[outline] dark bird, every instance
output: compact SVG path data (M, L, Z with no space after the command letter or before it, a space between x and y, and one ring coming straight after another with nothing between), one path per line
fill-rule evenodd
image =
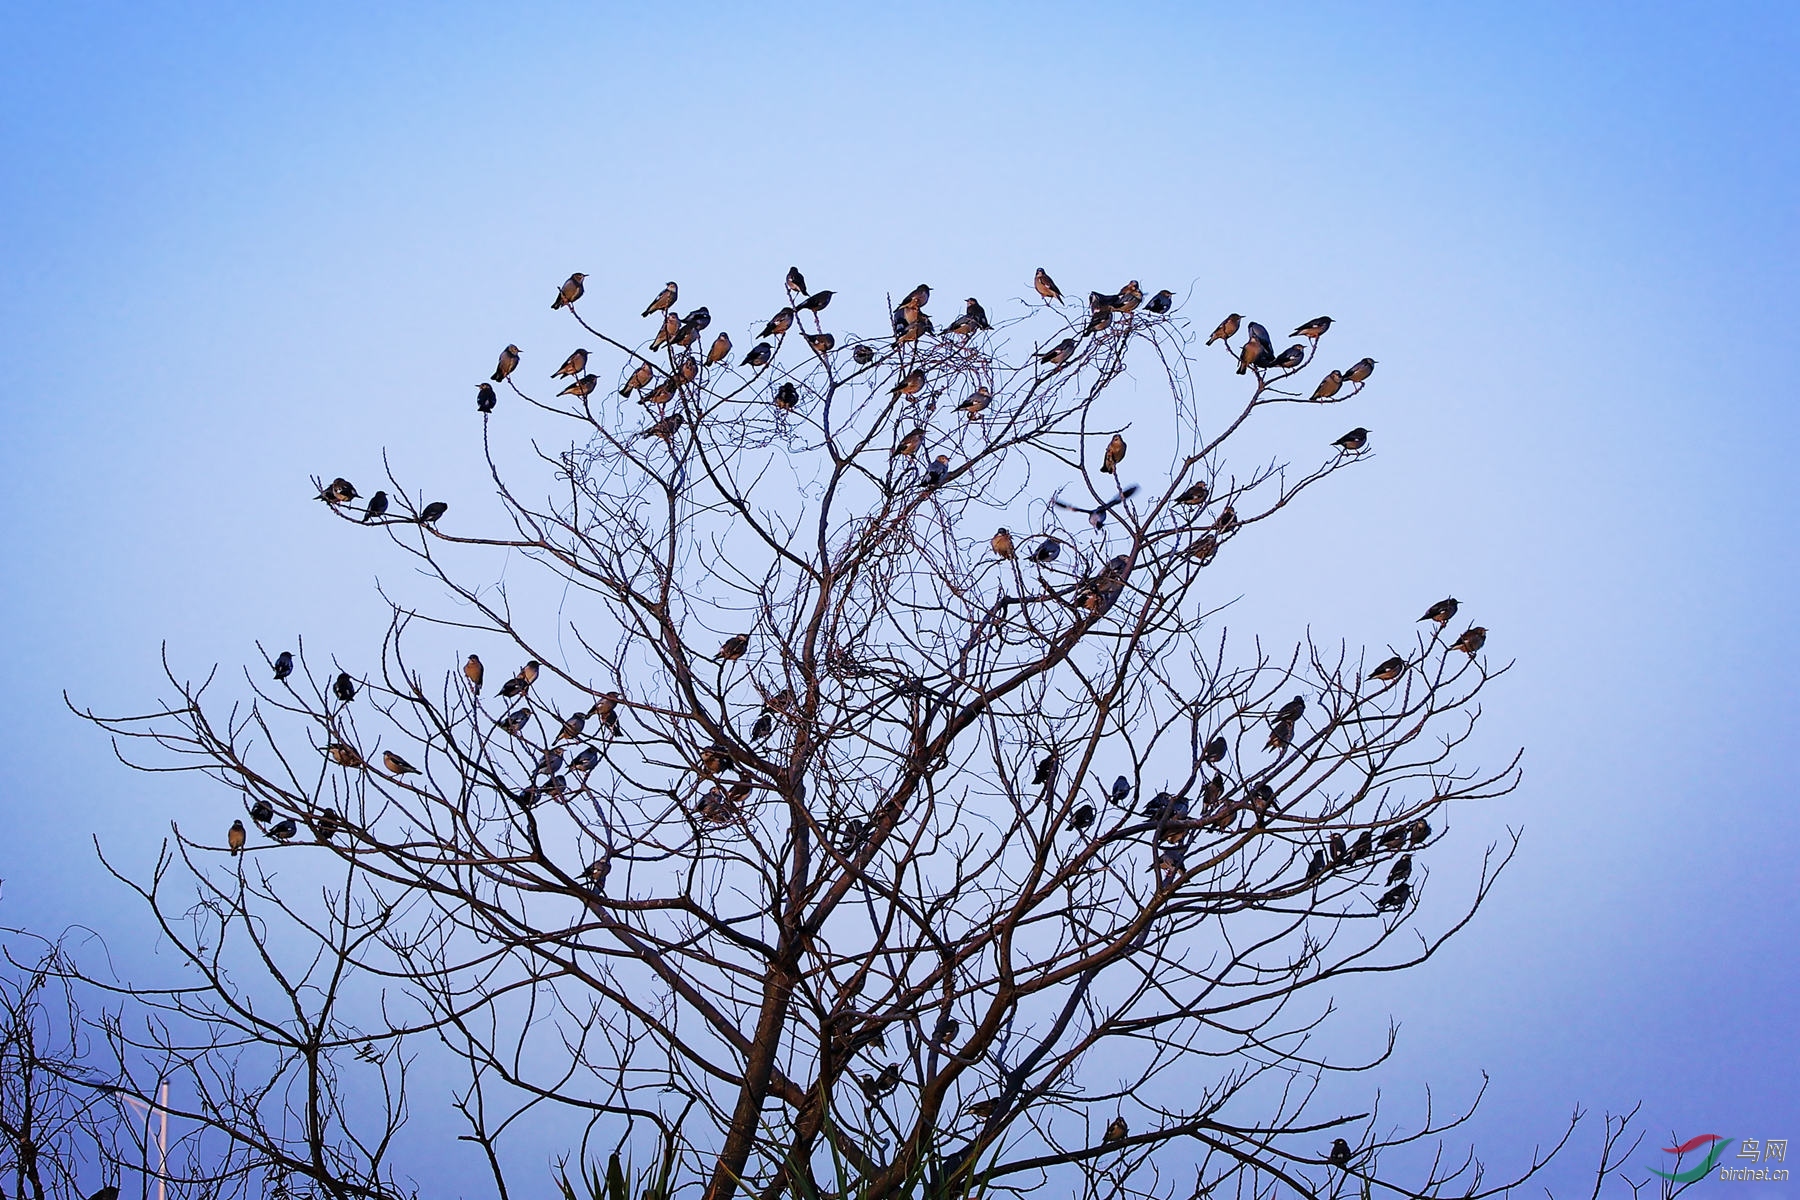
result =
M1121 774L1114 780L1109 795L1110 800L1116 805L1125 805L1129 800L1132 790L1132 782L1128 776Z
M440 501L434 501L427 504L420 512L418 522L422 525L433 524L447 512L448 506L446 502Z
M1408 830L1410 845L1416 847L1422 845L1430 838L1431 828L1428 821L1421 816L1409 824Z
M811 295L795 307L797 311L805 311L815 313L820 312L829 305L835 293L827 288Z
M1053 496L1052 501L1053 505L1063 510L1083 513L1088 516L1090 526L1097 530L1103 527L1109 510L1134 495L1139 489L1139 485L1134 484L1122 489L1118 495L1095 508L1089 509L1060 500L1060 496Z
M751 731L751 737L753 741L761 742L772 735L774 727L774 714L767 711L762 711L753 724Z
M1201 797L1204 804L1209 807L1218 803L1223 797L1227 789L1227 784L1221 773L1215 771L1211 777L1202 787Z
M332 742L327 745L324 752L333 762L342 767L354 769L363 767L365 764L359 753L352 747L340 742Z
M1380 847L1384 852L1389 852L1399 849L1404 846L1407 836L1407 828L1403 825L1395 825L1383 831L1377 840Z
M684 422L683 414L675 413L664 417L642 431L637 435L639 440L647 438L660 438L666 441L671 441Z
M654 312L669 310L677 302L679 291L678 284L674 281L669 281L643 311L641 316L647 317Z
M1125 1119L1121 1116L1116 1116L1107 1126L1103 1134L1102 1145L1124 1140L1129 1134L1129 1128Z
M508 679L500 688L499 695L506 700L526 694L532 682L521 674Z
M1327 856L1323 848L1315 849L1306 873L1305 881L1309 883L1323 876L1328 868Z
M797 407L799 400L799 395L796 387L792 381L783 381L777 388L772 397L773 404L778 408L790 411Z
M1152 820L1161 821L1166 817L1176 815L1173 810L1173 806L1178 802L1176 797L1165 791L1160 791L1145 803L1141 814Z
M385 491L379 490L369 498L362 520L363 523L369 523L381 517L387 512L389 505L389 497Z
M1203 748L1201 759L1202 763L1209 765L1216 764L1224 759L1228 753L1229 747L1227 740L1223 735L1216 735Z
M1353 429L1332 443L1347 453L1355 453L1360 451L1366 446L1369 432L1366 428L1358 427Z
M1218 549L1218 538L1210 533L1204 535L1189 547L1187 553L1198 559L1202 566L1208 565L1216 556Z
M1197 481L1176 497L1175 503L1182 505L1204 505L1210 497L1210 490L1208 484L1203 481Z
M1303 345L1297 343L1292 345L1277 355L1271 365L1275 370L1291 370L1300 366L1305 360L1306 351Z
M572 274L560 287L552 304L553 311L569 306L581 299L584 293L584 282L586 274L578 272Z
M1487 632L1485 627L1473 626L1460 635L1451 645L1449 649L1465 651L1471 658L1482 649L1485 643Z
M749 648L751 636L747 633L741 633L728 638L722 645L716 657L720 661L729 662L736 661L742 658Z
M1229 532L1233 530L1240 524L1233 505L1228 504L1220 512L1214 523L1214 528L1220 532Z
M357 690L354 682L347 672L340 672L334 681L333 690L334 694L339 701L346 703L353 701Z
M1127 453L1127 444L1120 434L1115 433L1111 438L1105 450L1101 469L1102 473L1111 473L1116 475L1116 469Z
M1042 267L1037 267L1034 278L1034 287L1038 294L1047 300L1053 300L1059 303L1063 302L1063 295L1051 277L1046 273Z
M722 331L715 339L706 356L706 365L711 366L723 361L729 356L732 348L732 343L728 333Z
M590 710L599 721L602 729L610 735L617 735L621 729L621 722L617 710L619 695L616 691L610 691L601 695Z
M992 1097L971 1103L966 1109L970 1116L986 1121L1002 1110L1003 1102L1000 1097Z
M259 825L264 825L273 819L274 811L269 801L259 797L252 805L250 811L251 819Z
M946 1016L940 1019L935 1026L931 1040L940 1045L954 1042L960 1034L960 1024L955 1018Z
M901 1080L901 1072L897 1063L890 1063L876 1076L863 1075L858 1077L858 1082L867 1097L871 1100L877 1100L896 1090Z
M875 352L873 346L865 343L856 345L853 349L852 353L854 361L859 365L866 366L874 360Z
M316 841L323 843L331 840L342 829L342 817L334 808L325 808L310 824Z
M1046 563L1055 560L1060 552L1061 544L1056 538L1045 538L1032 552L1029 559L1036 563Z
M955 318L946 329L947 334L969 338L982 329L980 325L971 315L965 314Z
M120 1190L116 1185L105 1185L90 1196L87 1200L119 1200Z
M337 477L321 491L318 498L332 506L349 502L359 498L359 494L351 483L342 477Z
M1340 832L1334 832L1328 837L1331 861L1334 866L1343 865L1349 857L1348 845Z
M1386 682L1396 679L1405 671L1407 664L1404 658L1396 655L1385 660L1370 673L1370 678Z
M619 395L624 398L632 391L641 389L649 383L655 371L649 362L644 362L639 364L629 376L619 390Z
M835 345L835 336L829 332L816 334L804 334L805 339L812 350L822 358L829 354Z
M1366 357L1361 359L1344 372L1345 379L1350 382L1360 384L1370 377L1376 364L1376 360Z
M1147 312L1157 315L1164 315L1172 311L1172 292L1166 288L1154 294L1146 304L1145 308Z
M1236 373L1241 375L1249 368L1254 367L1260 371L1272 365L1274 361L1274 354L1267 330L1257 322L1248 322L1246 340L1239 354L1239 365Z
M573 714L564 719L554 740L558 742L578 740L584 732L588 713L584 711Z
M497 405L497 394L491 384L487 382L483 382L477 385L478 394L477 399L478 412L483 414L492 413Z
M757 336L761 338L777 337L785 333L792 325L795 315L795 309L785 305L768 321Z
M922 444L925 432L922 427L916 427L905 435L901 439L890 453L890 458L904 456L910 457L916 454Z
M924 386L926 382L926 374L922 369L916 368L909 372L890 389L890 395L894 397L917 394Z
M241 819L233 821L228 831L227 839L229 851L232 856L238 855L245 846L247 832Z
M496 725L515 737L520 737L530 717L531 713L530 709L522 707L497 720Z
M681 327L681 322L679 317L674 311L664 312L663 318L649 348L654 351L666 345L673 343Z
M589 352L584 348L578 348L567 357L564 362L553 374L552 378L573 378L585 373Z
M699 375L699 364L692 354L685 354L677 361L674 376L680 385L693 382Z
M915 342L925 335L934 331L930 319L922 314L896 323L895 341L897 345Z
M1298 337L1303 337L1315 340L1323 335L1332 326L1332 319L1328 316L1320 316L1299 326L1292 332L1291 336Z
M990 545L996 555L1004 559L1011 559L1015 557L1016 549L1013 537L1007 528L1001 526L990 540Z
M1304 714L1306 702L1303 695L1298 695L1283 705L1275 714L1275 721L1283 721L1296 722Z
M1315 388L1309 399L1313 401L1320 401L1329 399L1335 396L1341 388L1343 381L1343 375L1338 370L1332 370L1323 377Z
M1051 778L1058 763L1058 755L1056 751L1050 751L1036 766L1032 780L1033 786L1040 786L1046 784Z
M1231 313L1221 321L1208 338L1205 344L1209 345L1218 340L1227 340L1236 335L1239 330L1242 316L1236 313Z
M478 696L481 690L485 673L484 667L478 656L470 653L463 668L463 672L471 687L474 694Z
M688 345L698 333L710 325L711 317L709 309L705 306L701 306L683 317L674 340L679 345Z
M1092 825L1096 815L1096 810L1092 804L1083 804L1074 810L1069 820L1069 829L1078 832L1084 831Z
M971 420L976 419L990 406L992 397L989 389L984 385L976 388L972 393L956 406L955 411L965 414L966 418Z
M582 748L569 763L570 769L584 776L592 772L597 766L600 760L600 755L596 748L590 745Z
M592 374L585 374L564 387L557 395L566 395L584 398L592 394L597 386L598 381L596 376Z
M496 368L491 377L491 381L496 383L503 382L518 366L520 359L520 351L516 345L508 344L499 355Z
M290 676L294 668L294 661L292 653L288 651L283 651L276 658L274 664L274 677L276 681L284 681Z
M785 281L786 287L790 292L804 295L808 293L805 279L797 267L789 267Z
M602 857L591 862L583 871L581 877L582 881L588 885L590 889L597 893L603 892L606 880L610 872L610 858Z
M397 777L422 773L404 758L391 750L383 750L383 764L388 771Z
M773 358L773 346L769 343L764 341L756 343L742 361L742 365L754 368L760 368L767 365Z
M1430 606L1419 620L1424 621L1434 621L1441 627L1454 617L1459 607L1459 602L1453 597L1449 597Z
M1370 855L1373 850L1373 842L1372 831L1364 829L1351 845L1347 862L1353 864Z
M1076 341L1073 337L1065 339L1049 350L1038 354L1039 361L1053 366L1058 366L1066 362L1073 357L1076 351Z
M1249 793L1247 799L1249 805L1256 815L1258 828L1262 826L1268 812L1276 803L1277 794L1272 785L1265 781L1257 784Z
M933 462L927 465L923 475L922 486L926 488L935 488L942 485L947 478L949 471L949 455L941 454L934 458Z
M284 843L294 838L298 832L297 822L288 817L270 828L267 832L272 839Z
M1328 1157L1329 1165L1340 1168L1347 1168L1350 1164L1352 1152L1351 1148L1343 1138L1338 1138L1333 1141Z
M1410 898L1411 892L1410 882L1401 882L1385 892L1378 901L1376 906L1378 911L1397 911L1405 906Z
M558 748L552 747L544 751L533 774L553 775L562 769L564 758L563 752Z
M1390 885L1398 884L1407 880L1410 876L1412 865L1412 855L1404 854L1391 866L1386 882Z
M1101 314L1110 314L1123 308L1124 302L1123 298L1117 294L1109 295L1091 291L1088 300L1090 311L1097 316Z
M1131 280L1117 292L1120 310L1127 313L1134 312L1142 302L1143 295L1141 287L1137 280Z

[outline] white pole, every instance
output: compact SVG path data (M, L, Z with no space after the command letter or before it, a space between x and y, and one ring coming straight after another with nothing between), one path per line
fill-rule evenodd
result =
M160 1086L158 1102L155 1106L148 1106L136 1098L128 1095L123 1096L127 1103L143 1111L148 1119L151 1108L155 1108L159 1116L159 1127L157 1132L158 1156L157 1200L166 1200L166 1147L168 1116L167 1107L168 1085L164 1080Z

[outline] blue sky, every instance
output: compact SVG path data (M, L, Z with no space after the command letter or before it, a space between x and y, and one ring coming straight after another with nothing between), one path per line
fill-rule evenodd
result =
M375 477L382 452L464 512L485 502L471 390L509 340L547 372L567 349L546 305L557 281L582 269L601 319L631 317L668 277L737 326L764 312L790 261L839 294L833 313L873 328L884 295L929 279L943 295L1021 296L1041 263L1072 293L1133 278L1186 295L1197 324L1234 310L1289 323L1328 311L1341 342L1382 362L1357 421L1375 430L1378 460L1297 513L1238 580L1244 631L1394 640L1428 601L1454 591L1519 665L1489 696L1481 743L1490 760L1526 746L1524 787L1458 824L1469 848L1523 826L1522 859L1476 926L1419 975L1344 994L1346 1046L1404 1023L1390 1096L1495 1083L1481 1139L1502 1163L1520 1158L1575 1104L1643 1108L1651 1131L1800 1138L1792 993L1800 983L1800 821L1790 761L1796 728L1794 365L1799 21L1787 6L1196 6L687 6L678 14L576 5L499 8L7 5L16 53L0 85L0 315L13 356L0 467L6 510L0 632L10 668L0 746L8 835L0 847L0 922L127 928L136 917L95 865L90 837L145 862L169 820L207 821L227 799L193 783L128 774L60 699L122 712L161 696L158 645L190 672L253 658L256 638L374 651L384 616L372 583L412 584L374 545L347 545L307 498L309 475ZM1296 438L1342 432L1333 413L1292 418Z

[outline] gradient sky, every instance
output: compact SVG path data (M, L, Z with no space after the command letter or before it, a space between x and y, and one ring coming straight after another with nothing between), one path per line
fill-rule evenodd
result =
M833 317L877 329L882 296L926 279L944 296L1021 296L1041 263L1073 294L1131 279L1177 291L1197 324L1240 310L1279 330L1328 311L1335 347L1382 363L1357 411L1282 416L1308 448L1358 422L1373 429L1378 459L1298 507L1237 576L1236 630L1385 642L1405 638L1423 605L1453 591L1516 669L1489 692L1479 746L1489 762L1526 747L1521 791L1456 818L1458 854L1523 827L1521 858L1476 924L1426 969L1344 991L1339 1044L1366 1049L1397 1019L1401 1048L1380 1084L1396 1113L1494 1081L1476 1136L1498 1170L1519 1163L1578 1103L1614 1111L1641 1101L1650 1136L1800 1137L1800 806L1791 763L1797 739L1795 400L1800 17L1791 6L1511 4L1482 6L850 5L475 8L466 6L5 5L12 54L0 86L0 321L13 355L0 457L4 712L0 924L129 930L138 917L94 861L92 837L141 870L171 821L223 821L235 798L198 782L130 774L60 699L123 713L163 696L158 645L187 673L254 659L257 638L374 657L385 616L373 583L413 586L396 557L322 519L309 476L377 477L382 455L461 515L485 504L472 386L511 340L546 374L573 343L546 303L569 271L586 270L594 317L629 320L669 277L733 332L768 312L790 261L839 294Z

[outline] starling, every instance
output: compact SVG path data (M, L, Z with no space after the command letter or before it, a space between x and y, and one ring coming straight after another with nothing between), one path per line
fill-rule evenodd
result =
M1064 340L1048 351L1040 353L1038 357L1041 362L1054 366L1059 366L1072 358L1076 351L1076 340L1071 337Z
M671 441L684 422L683 416L679 412L662 418L637 434L639 440L647 438L660 438L666 441Z
M398 754L390 750L384 750L383 755L383 764L388 771L397 777L413 774L420 774L419 770Z
M516 345L508 344L499 355L496 368L491 377L491 381L496 383L503 382L516 368L520 360L520 351Z
M327 745L324 752L333 762L340 766L353 769L364 767L364 762L360 755L354 748L343 743L333 742Z
M274 677L276 681L284 681L290 676L294 668L294 661L292 653L288 651L283 651L276 657L274 665Z
M1102 1145L1124 1140L1129 1134L1128 1124L1122 1116L1116 1116L1107 1126L1103 1134Z
M1225 758L1229 750L1227 739L1222 735L1215 735L1203 748L1201 759L1202 763L1209 765L1217 764Z
M584 776L590 774L597 766L600 760L599 752L591 745L582 748L569 763L570 769Z
M274 811L269 801L259 797L251 806L250 813L251 819L259 825L265 825L273 819Z
M980 330L980 325L970 316L965 314L954 319L946 329L947 334L968 338Z
M772 735L774 727L774 716L771 712L763 711L753 724L751 731L751 737L753 741L761 742Z
M1361 451L1367 444L1369 429L1358 427L1353 429L1332 443L1347 453L1355 453Z
M1372 831L1365 829L1359 835L1350 848L1347 862L1353 864L1370 855L1373 849L1373 842Z
M1176 798L1166 791L1160 791L1147 802L1141 812L1145 817L1159 821L1171 814L1171 804Z
M1147 312L1157 315L1164 315L1172 311L1172 292L1166 288L1154 294L1146 304L1145 308Z
M1336 1138L1332 1144L1328 1157L1328 1161L1332 1166L1340 1168L1347 1168L1351 1160L1351 1148L1343 1138Z
M941 453L926 467L921 485L926 488L935 488L942 485L947 478L949 471L949 456Z
M1204 344L1209 345L1218 340L1228 340L1238 332L1242 318L1240 314L1232 313L1221 321Z
M1041 786L1050 781L1058 761L1058 753L1053 750L1046 755L1036 766L1032 780L1033 786Z
M332 506L349 502L360 497L353 485L342 477L337 477L321 491L318 498Z
M706 365L711 366L723 361L729 356L733 345L727 332L721 332L715 339L706 356Z
M478 383L477 409L479 413L485 414L492 413L497 405L497 394L491 384L487 382Z
M1277 795L1272 785L1265 781L1258 784L1250 791L1248 798L1249 805L1256 813L1258 826L1261 826L1268 811L1276 803Z
M586 274L578 272L572 274L560 287L552 304L553 311L571 305L582 298L584 291L584 282Z
M966 1110L971 1116L981 1120L988 1120L1002 1110L1003 1102L1000 1097L992 1097L971 1103Z
M1210 533L1202 536L1188 549L1188 553L1199 560L1201 566L1208 565L1216 556L1218 549L1218 540L1216 536Z
M929 302L930 294L930 286L925 284L920 284L910 291L900 302L899 308L916 313L921 310Z
M1325 849L1315 849L1306 873L1305 881L1309 883L1323 876L1328 867Z
M547 776L552 776L562 769L564 758L563 752L558 748L553 747L544 751L533 774L541 774Z
M553 374L552 378L573 378L585 373L589 352L584 348L578 348L567 357L562 365Z
M1123 298L1117 294L1106 295L1091 290L1088 300L1090 310L1097 317L1103 314L1108 316L1115 311L1122 310L1124 303Z
M1461 650L1467 653L1471 658L1484 647L1487 632L1485 627L1473 626L1468 629L1451 644L1450 649L1455 650Z
M1056 538L1045 538L1032 552L1029 559L1036 563L1046 563L1055 560L1060 552L1061 544Z
M1305 711L1305 701L1303 695L1298 695L1283 705L1275 715L1275 720L1293 722L1298 721Z
M1121 435L1114 433L1105 450L1101 469L1103 473L1117 474L1116 468L1126 455L1127 445Z
M1007 528L1001 526L990 540L990 545L996 555L1004 559L1011 559L1015 557L1015 544L1012 536Z
M1333 866L1343 865L1349 857L1348 846L1341 833L1333 832L1329 838L1330 857Z
M116 1185L105 1185L90 1196L87 1200L119 1200L120 1190Z
M616 691L610 691L603 694L589 710L600 722L602 728L610 735L617 735L620 731L621 725L617 710L619 695Z
M1182 505L1204 505L1210 497L1210 490L1208 484L1203 481L1198 481L1189 487L1176 497L1175 503Z
M1229 532L1233 530L1240 524L1233 505L1228 504L1221 511L1214 523L1214 528L1221 532Z
M1402 848L1406 842L1407 830L1404 825L1395 825L1384 831L1377 840L1380 847L1384 852L1390 852Z
M915 427L902 438L890 453L890 458L904 456L910 457L916 454L922 444L925 431L922 427Z
M699 375L699 364L692 354L685 354L676 362L675 377L678 383L683 385L693 382Z
M795 314L795 308L784 306L768 321L757 336L761 338L778 337L788 331L793 322Z
M531 684L523 678L516 676L507 680L501 687L499 693L500 697L504 699L510 699L526 694Z
M897 1063L890 1063L876 1076L872 1077L865 1075L858 1077L858 1082L867 1097L871 1100L877 1100L896 1090L901 1080L901 1072Z
M773 348L770 343L765 341L756 343L742 361L742 365L754 368L760 368L766 365L773 359Z
M903 344L915 342L925 334L933 332L933 327L928 317L921 315L896 326L895 344Z
M1411 892L1410 882L1401 882L1386 891L1381 897L1376 906L1378 911L1397 911L1404 907L1410 898Z
M1391 867L1386 881L1389 886L1406 881L1410 876L1412 865L1412 858L1410 854L1403 854Z
M588 713L584 711L573 714L568 717L562 722L555 740L557 742L578 740L584 732Z
M647 318L653 312L669 310L676 302L679 292L678 284L674 281L669 281L640 315Z
M603 892L605 882L610 872L610 858L602 857L591 862L582 872L581 879L596 893Z
M652 365L647 361L639 364L627 378L618 393L620 397L625 397L632 391L641 389L649 383L654 373Z
M347 672L340 672L334 681L333 690L334 694L339 701L346 703L353 701L357 690L354 682Z
M379 490L369 498L361 523L369 523L381 517L387 512L389 505L389 499L385 491Z
M747 632L729 637L722 645L716 657L719 661L729 662L736 661L742 658L749 648L750 636Z
M1365 381L1372 373L1377 360L1366 357L1359 360L1343 374L1347 381L1359 384Z
M1430 606L1419 620L1422 622L1427 620L1436 622L1441 628L1458 612L1459 602L1453 597L1449 597Z
M1036 270L1034 278L1034 287L1038 294L1047 300L1053 300L1059 303L1063 302L1063 296L1056 284L1043 268L1039 266Z
M1371 672L1370 678L1386 682L1392 681L1404 673L1407 664L1404 658L1396 655L1386 659Z
M1291 370L1297 368L1304 362L1306 351L1303 345L1295 343L1277 355L1272 364L1273 368L1279 370Z
M1092 825L1096 815L1096 810L1092 804L1081 804L1072 814L1069 820L1069 827L1072 831L1079 832L1084 831Z
M852 351L854 361L859 365L867 365L873 361L875 356L875 351L873 347L867 344L858 344Z
M1422 845L1430 838L1431 828L1426 818L1420 817L1411 822L1408 828L1410 846L1416 847Z
M470 653L463 668L463 672L471 687L474 694L479 696L485 674L483 665L477 655Z
M821 333L819 334L804 334L805 339L812 350L822 358L829 354L835 345L835 336L830 333Z
M710 325L711 317L709 309L705 306L701 306L684 316L674 340L679 344L686 345L696 335Z
M505 715L497 721L496 725L515 737L521 736L522 732L530 717L531 713L529 708L522 707Z
M1113 782L1109 795L1110 801L1116 805L1124 805L1128 802L1132 789L1131 779L1121 773Z
M420 512L418 520L419 524L424 525L433 524L447 512L448 506L446 502L440 501L434 501L427 504Z
M892 397L917 394L924 386L926 382L926 374L922 369L914 368L889 390Z
M960 1034L960 1024L955 1018L947 1016L940 1019L935 1026L931 1040L939 1045L954 1042Z
M986 331L992 328L991 324L985 310L976 298L970 297L965 300L966 307L965 316L973 320L979 329Z
M796 307L796 311L802 311L818 313L828 306L835 294L832 290L826 289L810 295Z
M241 852L245 845L247 833L241 819L233 821L228 831L227 839L230 854L235 857Z
M664 313L662 321L650 345L649 350L654 351L666 345L673 343L681 327L681 320L672 310Z
M977 419L989 407L992 398L989 389L985 386L979 386L969 396L956 406L955 411L964 413L967 419Z
M1238 374L1243 374L1247 368L1253 367L1259 371L1273 365L1274 355L1267 330L1257 322L1248 322L1246 341L1240 352Z
M803 295L809 293L803 276L797 267L789 267L785 281L786 287L790 292Z
M1223 797L1227 787L1225 779L1219 772L1215 771L1211 778L1202 787L1201 798L1206 805L1210 806L1218 803Z
M316 841L322 843L330 841L342 828L342 819L337 810L327 807L310 824Z
M1342 373L1334 369L1326 374L1320 381L1309 399L1313 401L1319 401L1329 399L1335 396L1341 388L1343 381Z
M798 390L792 381L784 381L777 387L772 399L773 404L778 408L790 411L797 407L799 400Z
M1315 340L1322 336L1332 325L1332 319L1328 316L1321 316L1305 323L1295 329L1290 336L1303 337Z
M298 832L297 824L293 819L289 818L281 821L268 830L268 836L277 841L284 843L294 838Z
M1134 312L1143 301L1143 294L1138 280L1131 280L1121 288L1118 294L1120 310L1127 313Z
M584 398L590 395L595 389L597 385L597 377L591 374L584 374L578 379L572 382L559 392L559 396L566 395Z

